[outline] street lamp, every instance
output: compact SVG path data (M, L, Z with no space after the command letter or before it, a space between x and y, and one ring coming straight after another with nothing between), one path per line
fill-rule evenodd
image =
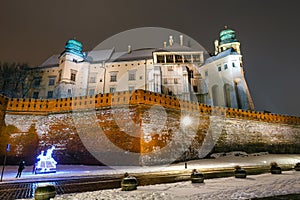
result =
M0 182L2 182L4 170L6 162L7 154L10 150L10 144L7 144L5 154L3 165L1 176L1 178Z
M192 123L192 121L190 117L189 116L185 116L182 118L183 130L183 141L186 145L186 127L189 127ZM185 169L187 169L187 160L186 162L187 158L185 149L184 148L184 161Z

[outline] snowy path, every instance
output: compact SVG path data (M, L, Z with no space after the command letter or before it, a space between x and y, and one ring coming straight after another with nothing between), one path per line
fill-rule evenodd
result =
M162 184L146 186L139 186L137 190L133 191L121 191L121 189L104 190L98 191L73 194L58 195L53 199L58 200L66 199L71 200L89 199L94 200L98 199L108 200L112 199L127 200L137 199L138 200L142 199L147 200L162 200L203 199L207 200L212 199L212 200L237 199L247 199L280 195L300 193L300 172L292 171L288 171L278 175L265 174L248 176L246 179L237 179L233 177L225 178L211 179L205 180L205 183L201 184L192 184L190 181L167 184Z

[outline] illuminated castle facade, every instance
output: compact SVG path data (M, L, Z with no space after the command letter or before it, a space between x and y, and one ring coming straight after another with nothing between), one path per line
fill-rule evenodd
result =
M127 52L116 52L114 48L105 50L98 50L87 52L82 52L82 44L74 39L67 41L64 51L59 55L52 56L41 65L31 69L33 78L33 86L31 90L28 94L28 98L41 98L45 99L62 98L77 96L88 96L100 93L112 93L122 91L132 91L137 89L141 89L173 96L183 100L194 101L205 104L223 107L230 107L250 110L254 110L254 108L244 75L240 45L233 30L226 28L220 32L220 38L215 41L215 55L205 60L202 51L192 49L184 45L183 37L181 35L178 43L174 42L173 37L170 36L168 45L165 43L163 48L150 48L131 50L130 45Z

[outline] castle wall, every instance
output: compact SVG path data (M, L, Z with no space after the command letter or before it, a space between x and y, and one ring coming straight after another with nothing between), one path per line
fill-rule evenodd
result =
M113 94L100 94L92 96L47 100L21 99L10 99L0 98L2 105L7 102L7 108L3 105L2 110L6 110L4 120L5 133L9 135L6 141L11 144L8 162L17 163L23 157L27 158L36 156L41 151L53 145L57 148L54 153L59 163L71 164L108 164L113 165L120 164L118 160L125 160L129 161L121 164L153 164L166 163L179 159L202 157L212 150L216 152L239 150L250 152L266 151L284 153L300 153L300 118L297 117L228 108L211 107L206 105L182 101L177 98L141 90L133 92L117 92ZM185 125L183 118L189 115L190 121L196 125ZM190 141L188 152L182 151L185 140ZM37 140L35 152L28 148L33 140ZM27 163L34 162L30 159ZM4 132L2 128L1 138Z

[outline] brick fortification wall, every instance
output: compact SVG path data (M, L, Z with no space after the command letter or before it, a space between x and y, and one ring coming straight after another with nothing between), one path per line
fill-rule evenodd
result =
M300 153L300 118L297 117L228 108L221 108L183 101L176 98L141 90L131 92L118 92L114 94L100 94L93 96L47 100L25 99L9 99L0 96L1 150L6 142L11 144L8 162L14 164L24 157L29 163L34 162L34 158L41 150L45 150L52 145L56 146L55 156L59 163L74 164L101 164L94 157L100 159L114 155L117 161L119 155L121 160L124 155L118 154L115 147L126 151L135 153L140 156L130 161L135 164L164 163L169 161L170 154L178 159L200 157L214 145L214 151L219 152L224 151L241 150L249 152L267 151L275 153ZM199 122L196 127L187 127L195 134L185 137L192 137L189 150L184 156L177 155L175 149L182 149L182 138L184 134L181 121L182 117L188 115L194 121ZM210 136L210 131L219 132L217 139ZM164 155L155 154L159 149L167 149ZM214 123L215 117L223 123ZM170 143L173 145L171 150L167 147ZM162 115L164 120L162 126ZM0 151L2 156L4 151Z

